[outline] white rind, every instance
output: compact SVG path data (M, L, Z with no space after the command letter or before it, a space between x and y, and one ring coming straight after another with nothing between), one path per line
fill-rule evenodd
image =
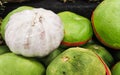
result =
M6 24L5 35L5 39L6 43L12 52L14 53L24 55L22 56L33 57L37 56L39 57L43 57L47 55L54 50L59 46L62 40L64 35L62 22L61 21L58 15L57 15L53 12L52 11L41 8L35 8L37 9L29 10L25 10L21 12L16 13L10 17L10 21L9 19L7 26Z

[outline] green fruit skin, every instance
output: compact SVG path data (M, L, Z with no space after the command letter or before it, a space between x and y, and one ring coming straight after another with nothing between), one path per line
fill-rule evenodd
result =
M119 20L120 16L120 0L103 0L105 1L101 2L101 4L97 6L97 7L93 13L92 22L93 20L93 25L95 30L94 30L98 39L105 45L111 48L120 49L120 33L119 35L120 31L120 18Z
M56 49L47 56L39 60L44 63L45 66L47 66L60 54L65 50L61 48L58 48Z
M5 33L5 28L10 18L10 16L14 14L15 13L25 10L32 10L33 8L34 7L26 6L21 6L16 9L10 12L3 20L1 26L1 34L4 40L5 35L4 37Z
M111 71L112 75L120 75L120 61L116 63L113 67Z
M114 62L114 58L113 57L110 53L110 52L106 50L108 49L106 49L100 45L96 44L91 44L87 45L84 47L90 50L91 50L101 57L107 65L109 67L111 67L112 66Z
M44 66L40 63L32 59L25 58L21 56L16 55L12 53L6 53L1 55L0 56L0 75L44 75L45 71L45 70Z
M92 37L93 33L91 23L89 20L90 19L84 18L86 17L81 16L69 11L66 11L62 12L58 13L58 14L60 17L62 21L64 26L64 30L65 32L63 41L65 42L69 42L73 43L78 42L83 42L90 39Z
M0 55L5 53L10 52L9 48L5 45L1 45L0 48Z
M86 49L75 47L77 48L70 48L66 50L55 58L48 66L46 71L46 75L106 75L106 71L104 66L103 64L94 52L91 51Z

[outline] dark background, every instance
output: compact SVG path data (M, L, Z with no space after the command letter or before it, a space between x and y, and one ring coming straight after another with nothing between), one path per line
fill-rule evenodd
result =
M30 6L38 8L43 8L51 10L55 12L56 13L58 13L64 11L71 11L83 16L89 18L89 20L93 11L99 3L97 2L89 2L86 0L76 0L76 2L69 2L65 3L61 2L58 0L30 0L32 1L17 3L8 3L4 4L5 8L5 11L1 14L0 15L1 16L4 18L9 12L16 8L20 6Z

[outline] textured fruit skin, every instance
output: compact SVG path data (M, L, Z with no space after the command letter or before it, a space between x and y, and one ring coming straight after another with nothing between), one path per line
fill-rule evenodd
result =
M98 54L96 55L99 55L104 61L107 65L109 67L111 67L112 66L114 62L114 58L112 56L109 52L110 51L106 51L108 50L100 45L96 44L89 44L91 45L86 45L85 48L86 48L93 51L94 52Z
M105 69L104 65L103 64L96 55L95 53L89 50L81 48L70 48L66 50L53 60L47 68L46 73L46 75L106 75L106 70ZM107 74L107 75L111 75L109 74Z
M5 34L5 28L9 20L10 16L14 14L15 13L25 10L32 10L33 8L34 7L26 6L23 6L19 7L16 9L10 12L3 20L1 26L1 34L4 40Z
M120 61L116 63L111 70L112 75L120 75Z
M23 56L16 55L12 53L6 53L1 55L0 56L0 75L44 75L45 71L45 70L44 66L40 63L32 59L21 57Z
M56 49L47 56L43 58L42 58L39 60L43 62L45 66L47 66L60 54L65 50L61 48L58 48Z
M120 8L119 4L120 6L120 1L118 0L104 0L104 1L100 3L94 11L92 17L92 23L95 34L99 41L105 45L111 48L118 49L120 49L120 37L119 39L120 35L119 33L120 27L120 22L119 24L120 20L119 18L120 16Z
M81 16L69 11L66 11L62 12L58 13L58 14L63 22L64 28L64 38L62 42L62 45L69 46L79 46L84 44L89 40L90 40L93 34L92 29L92 27L90 21L86 18L82 16Z
M27 9L23 11L16 13L12 15L11 16L5 28L5 41L7 45L13 53L22 55L28 57L44 57L46 56L54 50L59 46L64 36L64 34L62 22L59 16L55 13L53 11L42 8L35 8L32 10L27 10Z

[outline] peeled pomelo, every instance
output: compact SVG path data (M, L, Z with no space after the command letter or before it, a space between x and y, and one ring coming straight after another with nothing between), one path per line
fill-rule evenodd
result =
M16 55L12 53L6 53L1 55L0 56L0 75L44 75L45 73L45 69L43 65L39 62L38 62L35 60L30 58L26 58L18 55Z
M92 51L87 49L76 47L74 48L70 48L66 50L56 57L48 66L46 71L46 75L111 75L111 73L109 69L102 59Z
M18 7L18 8L12 11L7 15L3 21L2 26L2 35L4 38L7 45L13 53L22 55L28 57L36 57L36 56L40 57L44 57L46 56L54 50L59 46L63 38L64 34L62 22L59 16L55 13L53 11L42 8L34 8L27 6L21 6L23 7Z
M93 32L92 33L92 28L90 20L84 17L72 12L68 11L66 11L62 12L58 13L58 14L60 17L63 23L64 27L64 37L62 43L63 46L71 47L72 46L79 46L83 45L91 39Z
M32 10L33 8L34 7L26 6L22 6L18 7L18 8L11 11L3 20L1 26L1 34L3 38L4 40L5 38L5 27L7 24L11 16L12 15L18 12L25 10Z
M120 0L104 0L104 1L100 3L94 11L92 15L92 24L94 32L99 41L106 46L111 48L118 49L120 50L120 18L119 20L120 16Z

